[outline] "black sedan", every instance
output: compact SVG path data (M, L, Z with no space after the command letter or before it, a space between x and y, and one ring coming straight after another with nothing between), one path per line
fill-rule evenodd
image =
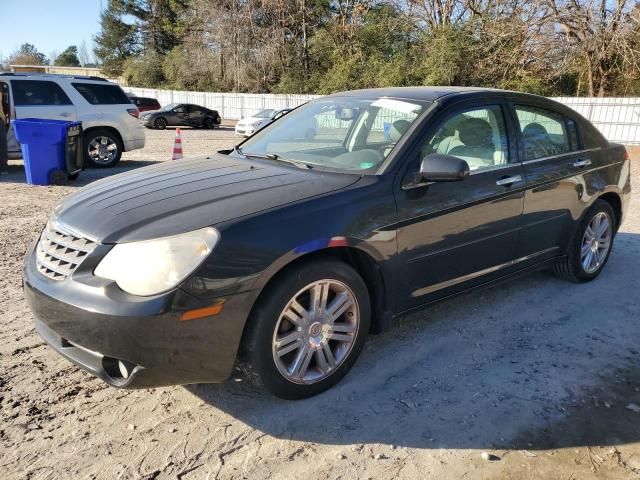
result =
M211 129L219 127L222 119L218 112L201 106L189 104L169 104L157 110L143 112L139 114L140 121L145 127L163 130L169 126L188 126L196 128L203 127L201 128Z
M68 197L57 207L24 265L24 287L39 333L59 353L117 388L225 381L238 357L252 367L268 390L283 398L301 398L319 393L339 381L354 364L369 333L384 331L396 317L441 299L537 269L550 267L569 282L593 281L604 268L630 199L630 162L624 147L608 142L586 119L560 104L537 96L494 90L451 88L395 88L341 93L314 100L264 128L232 150L176 163L164 163L95 183ZM306 138L303 128L311 122L318 126L315 137Z

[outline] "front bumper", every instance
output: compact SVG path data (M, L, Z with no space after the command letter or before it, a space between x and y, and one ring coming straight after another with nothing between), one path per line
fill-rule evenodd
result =
M247 136L251 136L258 129L250 126L240 126L236 125L235 129L235 133L238 135Z
M167 385L225 381L232 370L246 320L258 292L247 292L224 297L224 305L221 314L196 320L181 321L180 316L183 311L204 306L192 296L179 289L156 297L137 297L126 294L114 286L106 287L73 280L74 275L62 281L49 280L36 270L34 255L30 255L25 264L23 275L25 297L34 314L36 328L45 341L64 357L113 386L124 388L143 388ZM118 360L127 366L127 375L123 376L119 368ZM207 306L215 302L209 300Z

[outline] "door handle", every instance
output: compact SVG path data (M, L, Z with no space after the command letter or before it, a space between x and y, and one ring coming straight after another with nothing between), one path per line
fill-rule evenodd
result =
M514 183L522 181L522 176L520 175L514 175L516 176L512 176L500 179L496 181L496 185L501 186L509 186Z
M59 114L60 117L70 117L72 114L68 112L64 112Z
M589 159L579 159L581 160L577 160L571 164L575 167L580 168L591 165L592 161Z

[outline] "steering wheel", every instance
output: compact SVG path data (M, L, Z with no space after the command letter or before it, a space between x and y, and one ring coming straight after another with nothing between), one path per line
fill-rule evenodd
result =
M527 140L526 150L532 151L533 156L531 157L536 159L550 156L551 154L548 149L548 145L541 141L537 139L531 139Z
M376 148L383 156L384 154L384 153L387 149L391 150L390 149L394 148L397 143L398 142L385 142Z

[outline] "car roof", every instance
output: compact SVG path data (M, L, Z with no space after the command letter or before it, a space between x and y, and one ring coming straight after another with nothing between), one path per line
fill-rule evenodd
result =
M431 102L437 101L439 98L474 94L478 96L489 93L497 95L514 95L539 99L543 97L500 89L476 87L446 86L412 86L410 87L395 87L366 89L340 92L330 95L331 96L381 97L385 97L412 100Z

